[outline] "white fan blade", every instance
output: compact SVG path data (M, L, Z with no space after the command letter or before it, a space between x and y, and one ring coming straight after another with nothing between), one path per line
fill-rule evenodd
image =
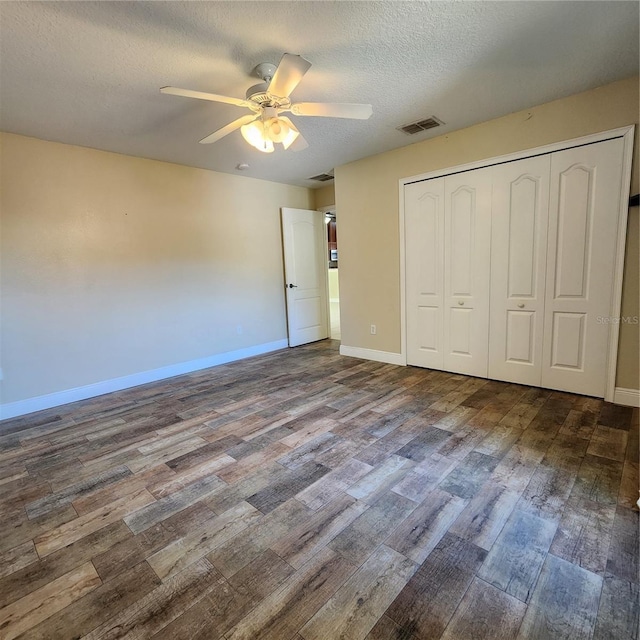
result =
M230 104L243 107L249 107L249 103L245 100L238 99L226 96L172 87L162 87L160 90L161 93L210 101Z
M240 128L242 126L255 120L259 117L256 113L251 115L244 116L232 122L199 141L202 144L208 144L213 143L225 136Z
M288 148L295 152L308 148L309 145L305 138L300 134L296 139Z
M289 96L297 86L312 64L298 55L285 53L282 57L277 69L269 85L268 92L273 95L279 97L284 98Z
M284 116L280 116L280 119L286 122L290 128L298 134L294 141L287 144L283 141L283 145L286 151L291 148L292 151L299 151L304 149L308 147L308 143L300 133L296 126L294 124L288 117Z
M290 106L290 110L294 115L305 116L333 117L338 118L361 119L368 119L372 114L372 105L366 104L329 103L297 103Z

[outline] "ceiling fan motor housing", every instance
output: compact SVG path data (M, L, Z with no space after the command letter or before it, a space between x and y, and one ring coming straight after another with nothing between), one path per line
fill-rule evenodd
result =
M247 90L246 95L246 99L250 100L262 105L270 103L272 99L267 92L268 88L268 83L264 82L252 86Z

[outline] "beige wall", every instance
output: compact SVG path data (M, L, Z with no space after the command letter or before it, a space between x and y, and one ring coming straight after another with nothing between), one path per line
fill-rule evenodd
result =
M339 212L340 252L341 324L343 345L398 353L401 349L398 184L400 178L553 143L639 122L638 77L625 80L516 113L336 168L335 183L336 207ZM622 315L637 316L639 280L638 207L630 209L622 310ZM639 360L640 346L640 326L621 325L617 386L633 389L640 388ZM638 169L640 132L636 130L632 193L640 191ZM371 324L377 324L377 333L374 337L368 332Z
M319 209L330 206L335 204L335 193L334 184L333 182L329 184L314 190L313 189L314 201L314 208Z
M2 133L0 140L2 292L1 363L4 377L0 391L3 404L287 338L286 327L279 207L312 208L311 190Z

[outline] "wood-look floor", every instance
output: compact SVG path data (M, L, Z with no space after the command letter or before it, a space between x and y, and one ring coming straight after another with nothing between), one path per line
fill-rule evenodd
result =
M328 341L239 362L1 423L0 428L0 638L92 638L335 640L638 638L638 412L584 397L432 371L339 357L336 344Z

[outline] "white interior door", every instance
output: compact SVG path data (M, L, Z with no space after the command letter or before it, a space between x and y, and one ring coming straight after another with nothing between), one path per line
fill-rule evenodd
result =
M444 338L443 313L444 260L443 256L444 238L444 177L410 184L404 187L405 207L405 235L407 354L407 364L442 370L444 362L443 342Z
M621 138L552 153L544 336L542 386L600 397L605 395L608 346L611 307L622 173L623 143Z
M490 329L488 374L490 378L537 386L541 385L545 281L549 196L550 154L493 166Z
M486 377L488 372L489 302L492 174L491 167L445 176L444 303L444 369L454 372Z
M288 330L289 347L297 346L329 337L328 311L326 239L326 227L323 213L316 211L286 208L281 208L282 221Z

